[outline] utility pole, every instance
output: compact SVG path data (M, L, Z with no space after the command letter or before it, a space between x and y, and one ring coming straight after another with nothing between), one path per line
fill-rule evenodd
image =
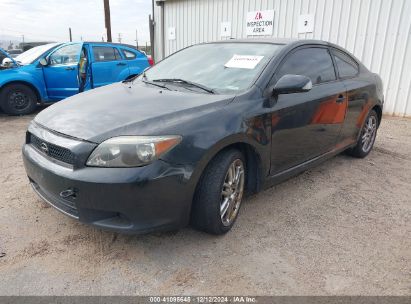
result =
M118 33L118 42L121 43L122 37L121 38L121 33Z
M21 47L24 51L25 38L23 33L22 38L22 47Z
M149 24L150 42L150 48L151 52L150 52L153 59L155 58L154 49L154 21L151 16L150 14L149 16ZM154 13L154 5L153 3L152 10L153 12ZM153 16L155 15L153 13Z
M71 27L69 27L69 41L72 42L72 34Z
M105 21L105 25L107 33L107 42L112 42L111 29L110 11L110 7L109 0L104 0L104 7Z
M136 40L135 38L136 43L137 51L139 46L138 43L138 32L136 28Z

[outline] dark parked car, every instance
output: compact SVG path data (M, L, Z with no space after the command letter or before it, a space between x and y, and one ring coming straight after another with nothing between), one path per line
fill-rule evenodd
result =
M194 227L215 234L227 233L236 220L244 195L253 193L286 179L343 151L360 158L365 157L372 148L381 119L383 102L382 83L379 76L370 72L348 52L333 44L320 41L253 40L231 40L192 46L173 54L135 79L93 90L51 106L37 115L29 127L23 151L24 162L31 185L42 198L63 213L88 224L124 232L142 232L183 227L190 222Z
M13 50L8 50L8 54L13 58L14 58L23 53L23 50L21 49L11 49Z

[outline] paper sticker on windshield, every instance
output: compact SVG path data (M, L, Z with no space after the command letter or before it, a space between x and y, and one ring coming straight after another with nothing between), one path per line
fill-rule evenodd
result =
M263 58L264 56L243 55L237 55L235 54L224 66L228 68L235 68L250 69L254 69L257 65Z

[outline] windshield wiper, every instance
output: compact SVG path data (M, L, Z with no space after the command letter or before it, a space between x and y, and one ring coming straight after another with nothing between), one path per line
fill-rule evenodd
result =
M209 93L214 94L216 94L215 93L214 89L208 87L200 84L182 79L176 78L172 78L168 79L156 79L152 81L155 82L162 82L179 83L186 84L191 86L199 88Z
M145 80L142 80L143 83L149 84L162 88L166 89L171 91L171 89L166 86L159 84L149 81Z

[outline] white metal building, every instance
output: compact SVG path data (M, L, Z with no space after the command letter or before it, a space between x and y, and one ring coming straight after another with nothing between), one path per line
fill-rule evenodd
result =
M384 81L385 95L385 114L404 116L411 116L411 0L158 0L154 0L154 48L156 61L184 47L203 42L225 39L247 37L247 13L258 11L274 11L272 34L265 36L317 39L333 42L349 50L372 71L380 74Z

